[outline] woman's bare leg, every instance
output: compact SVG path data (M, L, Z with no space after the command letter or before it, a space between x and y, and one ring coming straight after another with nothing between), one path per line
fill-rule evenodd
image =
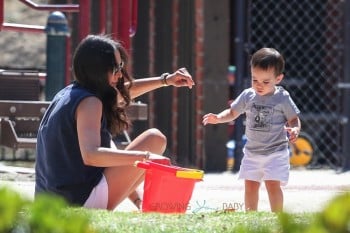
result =
M133 202L138 194L134 192L136 189L144 179L144 170L137 168L133 166L121 166L117 167L110 167L105 169L104 174L106 178L108 186L109 191L108 196L108 204L107 209L112 210L126 198L129 197ZM141 134L130 143L126 148L126 150L137 150L148 151L152 153L159 154L163 154L166 148L166 138L159 130L155 129L150 129Z

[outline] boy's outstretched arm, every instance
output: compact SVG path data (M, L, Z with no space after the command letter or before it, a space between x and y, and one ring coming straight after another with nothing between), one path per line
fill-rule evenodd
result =
M205 125L210 124L215 124L229 122L235 120L239 115L237 112L229 108L227 109L218 114L209 113L203 116L203 121L201 122Z

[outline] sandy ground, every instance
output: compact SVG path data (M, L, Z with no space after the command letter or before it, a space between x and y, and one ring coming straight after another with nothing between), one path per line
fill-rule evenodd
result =
M317 170L293 169L290 173L290 180L287 186L283 187L284 193L284 205L286 211L295 213L306 212L315 212L319 211L336 195L346 191L350 191L350 172L337 174L334 170ZM244 211L244 190L243 181L238 179L237 174L227 173L207 173L202 181L196 183L190 202L187 209L187 213L193 213L217 211L233 208L237 211ZM8 186L16 190L29 199L33 199L34 193L34 179L35 175L32 168L22 168L22 169L0 166L0 186ZM269 202L265 187L262 185L260 191L259 211L270 211ZM116 211L135 211L136 209L129 200L126 200L119 205ZM142 185L140 189L142 192Z
M292 170L290 176L289 184L283 188L284 192L284 207L287 212L313 212L320 211L328 201L338 194L347 190L350 191L350 172L337 174L332 170ZM193 194L191 202L193 208L200 208L199 204L205 204L209 207L220 210L232 207L240 211L244 211L244 190L243 181L237 179L237 175L229 174L207 174L204 181L198 184ZM266 211L270 210L267 193L263 184L260 190L259 210Z

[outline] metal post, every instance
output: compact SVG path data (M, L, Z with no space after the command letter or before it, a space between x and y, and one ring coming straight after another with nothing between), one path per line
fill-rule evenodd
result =
M137 28L138 12L138 0L133 0L132 2L131 19L131 24L129 32L130 32L130 37L133 37L136 33Z
M114 39L120 39L119 28L119 0L112 0L111 5L112 11L111 9L112 13L111 21L112 19L111 26L111 32Z
M91 4L90 0L79 0L79 5L80 9L79 14L79 20L78 18L79 24L79 41L80 41L86 37L90 32L91 15L90 12Z
M131 24L131 1L129 0L122 0L124 1L119 1L119 7L118 5L119 11L119 24L118 28L119 34L118 33L119 38L118 39L122 42L124 46L130 54L130 32L129 32Z
M107 13L106 4L106 0L100 0L99 11L99 30L100 34L105 34L106 32Z
M235 12L234 10L235 15L236 29L234 42L235 44L235 62L236 70L235 97L237 97L239 93L243 90L244 86L244 82L243 81L244 77L245 61L244 51L245 33L245 11L246 13L245 4L245 0L236 0L235 3ZM244 145L243 137L244 133L244 129L242 116L235 121L234 135L234 139L236 143L235 152L235 163L233 171L238 171L240 167L241 161L243 154L242 149Z
M0 0L0 31L2 30L4 19L4 0Z
M47 34L47 46L46 57L47 74L45 88L45 99L49 101L53 98L56 93L65 86L66 64L66 38L69 34L67 20L65 16L62 12L55 11L49 15L45 31Z
M350 142L349 144L350 136L350 122L349 124L350 108L348 102L350 98L350 88L343 88L343 114L346 119L344 122L342 129L342 144L343 148L342 153L343 158L342 159L343 164L342 165L342 171L346 171L350 170ZM350 1L344 1L345 7L344 6L345 11L345 28L344 55L344 83L350 83Z

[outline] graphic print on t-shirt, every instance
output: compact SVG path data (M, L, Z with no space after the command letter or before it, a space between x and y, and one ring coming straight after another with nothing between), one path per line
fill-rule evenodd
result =
M252 113L253 119L251 122L250 128L251 130L262 131L270 131L271 127L273 111L273 107L264 105L253 104L252 106L251 113Z

